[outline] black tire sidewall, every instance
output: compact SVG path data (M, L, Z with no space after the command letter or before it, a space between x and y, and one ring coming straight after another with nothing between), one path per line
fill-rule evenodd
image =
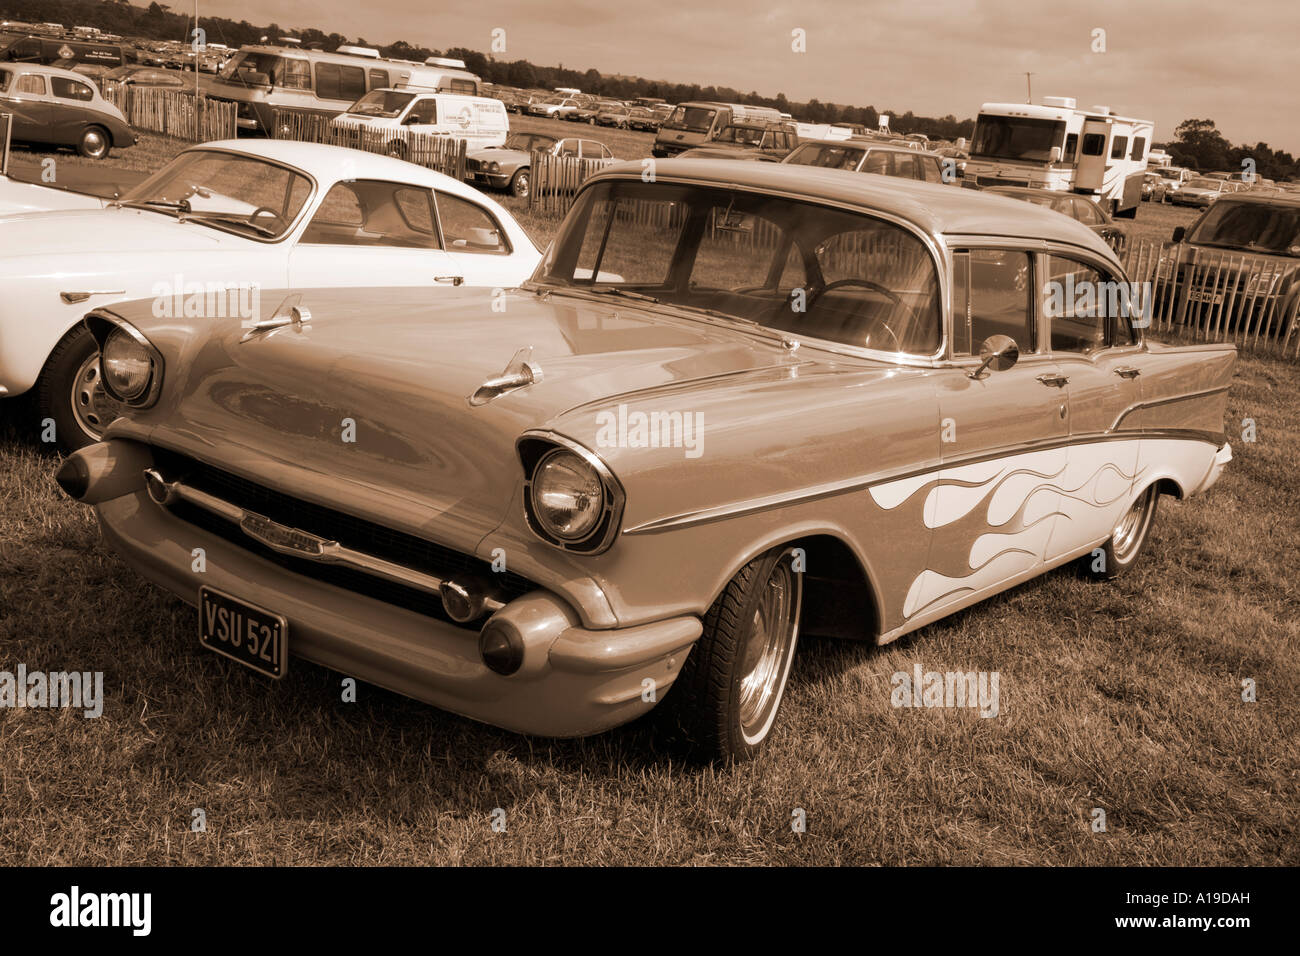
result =
M69 401L74 379L86 358L97 351L97 344L87 328L79 325L66 335L56 346L47 360L36 389L37 425L41 426L46 418L54 420L57 446L67 453L95 443L98 439L87 435L77 421ZM45 430L38 426L38 434Z

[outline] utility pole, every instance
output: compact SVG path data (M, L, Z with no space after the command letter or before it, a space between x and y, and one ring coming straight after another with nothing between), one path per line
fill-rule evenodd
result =
M1032 104L1032 90L1031 77L1036 74L1029 72L1025 72L1025 74L1027 85L1027 104Z

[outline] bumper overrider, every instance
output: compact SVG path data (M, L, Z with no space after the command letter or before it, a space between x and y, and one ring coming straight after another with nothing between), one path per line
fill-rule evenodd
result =
M497 587L474 570L475 559L429 543L429 550L451 568L446 573L393 560L393 533L384 528L376 539L353 530L354 541L325 539L309 528L291 527L249 510L217 486L189 481L175 454L131 439L112 438L73 453L60 468L56 480L70 496L95 508L105 540L140 574L191 604L197 604L200 586L218 590L285 616L290 654L438 707L509 730L544 736L581 736L607 730L647 712L672 683L703 626L696 616L675 617L637 626L599 630L583 627L576 611L557 594L518 578ZM332 532L362 525L347 516L305 504L299 512L305 524L333 514ZM371 539L389 542L387 554L368 547ZM195 549L203 549L202 571L196 569Z

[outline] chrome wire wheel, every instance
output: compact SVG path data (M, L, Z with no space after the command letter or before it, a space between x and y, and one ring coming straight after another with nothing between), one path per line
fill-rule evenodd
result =
M79 428L94 441L99 441L106 426L120 414L120 404L108 396L103 387L98 352L93 352L84 360L73 378L70 399L74 419Z
M1156 508L1158 489L1153 485L1137 497L1131 506L1119 520L1112 533L1111 544L1114 560L1121 564L1126 564L1133 559L1142 546L1150 527Z
M737 710L741 734L747 744L757 744L767 736L780 705L797 641L802 592L802 579L792 568L793 550L787 550L775 562L759 593L747 628L741 653L738 703Z

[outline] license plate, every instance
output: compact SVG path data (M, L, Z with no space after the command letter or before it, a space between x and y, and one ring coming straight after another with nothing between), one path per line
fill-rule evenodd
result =
M1221 304L1223 300L1223 294L1206 291L1196 290L1190 290L1189 297L1191 301L1215 304Z
M199 589L199 642L205 647L230 658L258 672L277 679L283 676L287 669L287 623L284 617L205 586Z

